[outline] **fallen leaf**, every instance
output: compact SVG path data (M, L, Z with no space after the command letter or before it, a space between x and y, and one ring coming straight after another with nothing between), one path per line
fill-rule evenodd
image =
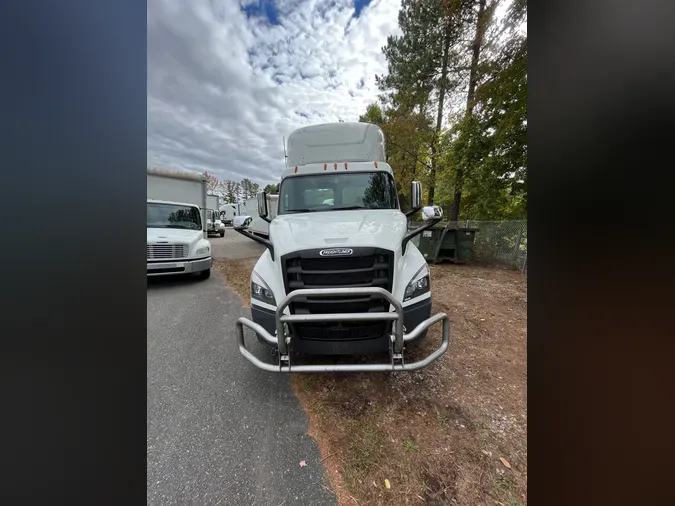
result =
M505 467L509 469L511 469L511 465L504 457L500 457L500 460Z
M386 479L384 480L385 486L388 489L392 488L391 487L391 485L388 479Z
M301 462L299 463L301 468L307 466L307 464L305 460L301 460L303 461L299 461Z

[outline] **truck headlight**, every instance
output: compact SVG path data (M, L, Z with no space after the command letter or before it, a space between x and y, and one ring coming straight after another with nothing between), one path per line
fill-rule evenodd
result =
M251 283L251 297L271 305L276 305L276 303L273 292L271 290L260 277L259 275L255 275L255 271L252 276Z
M406 287L403 302L404 302L422 295L430 290L429 273L428 267L425 263L415 275Z
M210 251L210 247L208 246L204 247L202 247L197 249L196 252L197 255L204 254L208 254Z

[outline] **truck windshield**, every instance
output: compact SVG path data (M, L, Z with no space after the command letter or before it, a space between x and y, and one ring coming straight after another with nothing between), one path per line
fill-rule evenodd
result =
M190 206L184 206L171 204L147 203L147 228L167 228L201 230L201 216L198 208Z
M289 177L281 183L279 210L280 214L359 209L397 209L398 205L395 185L392 176L385 172L363 172L299 176Z

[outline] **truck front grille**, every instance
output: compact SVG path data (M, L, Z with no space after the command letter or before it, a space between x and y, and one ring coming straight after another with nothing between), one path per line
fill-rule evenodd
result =
M378 287L391 291L393 279L393 252L378 248L351 248L353 254L346 256L320 256L320 249L296 252L282 257L283 274L287 293L299 289L312 288ZM391 308L388 302L376 296L337 296L326 298L308 297L300 298L292 303L290 309L293 314L351 313L370 312L387 312ZM332 340L348 340L376 338L382 336L390 322L348 322L294 324L294 334L305 339Z
M147 244L147 260L165 260L182 259L187 257L189 249L187 244Z

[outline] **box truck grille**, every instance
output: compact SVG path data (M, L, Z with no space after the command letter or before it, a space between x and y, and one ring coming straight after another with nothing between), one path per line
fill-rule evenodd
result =
M188 255L188 245L184 244L155 244L151 245L147 245L147 260L169 260L186 258Z
M353 254L342 256L320 256L320 249L295 252L281 258L286 292L307 288L378 287L391 291L393 279L393 252L378 248L350 248ZM391 322L342 322L318 323L314 322L306 324L295 324L293 329L296 336L306 339L337 340L367 339L381 337ZM357 297L336 296L327 298L306 297L298 299L291 304L291 312L297 314L380 312L390 311L389 303L375 296Z

